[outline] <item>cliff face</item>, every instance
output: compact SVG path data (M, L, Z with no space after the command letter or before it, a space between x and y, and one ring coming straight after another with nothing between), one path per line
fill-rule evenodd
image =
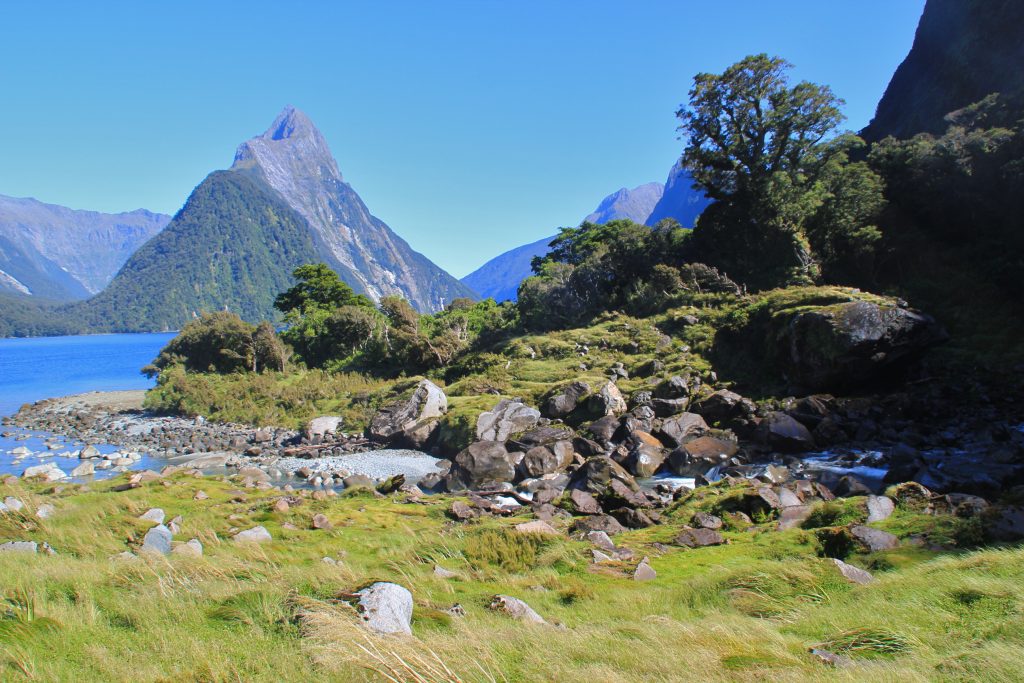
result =
M232 170L252 172L282 196L286 203L304 218L313 232L325 259L341 264L340 275L358 291L364 292L375 300L387 295L398 295L407 299L421 312L437 311L455 298L474 296L471 290L410 247L384 223L372 215L359 196L343 178L324 138L306 115L292 107L287 107L263 134L247 141L238 148Z
M877 108L875 116L861 134L867 141L875 141L889 135L899 138L908 138L922 132L941 134L947 125L942 118L948 113L973 103L994 92L1009 94L1021 91L1024 84L1024 3L1017 0L928 0L921 18L911 50L894 74Z

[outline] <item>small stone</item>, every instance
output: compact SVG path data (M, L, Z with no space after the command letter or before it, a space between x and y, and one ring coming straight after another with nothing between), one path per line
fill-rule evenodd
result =
M193 500L200 501L209 499L209 495L204 492L205 491L200 490L194 495Z
M83 477L93 475L95 472L95 465L89 461L81 463L73 469L72 468L71 475L73 477Z
M165 555L171 553L172 533L168 528L162 524L158 524L150 529L146 534L140 552L158 553Z
M11 496L5 497L3 502L6 507L10 510L16 512L21 510L25 507L21 500Z
M853 583L864 585L873 581L874 577L867 571L844 562L838 559L832 558L832 561L836 566L843 577Z
M811 516L812 506L808 505L793 506L785 507L780 511L777 529L782 531L798 527Z
M274 512L282 513L287 513L290 509L290 505L287 500L282 498L276 501L272 508Z
M592 562L597 563L613 562L615 560L611 556L600 550L593 549L591 550L592 556Z
M541 624L546 624L545 620L525 602L517 598L504 595L495 595L492 600L489 606L491 610L502 612L518 620L530 623Z
M895 507L894 501L888 497L871 495L867 499L867 507L868 513L867 524L886 520L893 514Z
M358 610L367 627L379 633L400 633L411 634L411 621L413 610L413 596L407 589L394 583L378 582L359 592Z
M333 526L325 514L316 514L312 519L312 525L314 529L325 530L329 530L333 528Z
M33 554L38 552L38 543L31 541L12 541L0 544L0 553L28 553Z
M165 517L165 512L159 508L150 509L138 518L139 520L152 522L156 524L163 524Z
M690 548L694 548L724 544L725 540L718 531L710 529L685 529L675 539L676 544Z
M649 581L654 579L657 577L657 573L649 563L649 558L644 557L637 566L633 574L633 579L636 581Z
M597 530L599 531L591 531L585 534L585 539L597 546L599 548L609 551L615 551L616 547L606 532Z
M246 542L259 543L268 542L272 540L270 533L262 526L258 526L239 532L233 536L233 541L241 543L248 543Z
M451 517L459 521L466 521L475 518L479 513L463 501L456 500L452 504L449 511Z
M519 524L514 527L518 533L529 534L536 534L550 536L557 536L561 534L558 531L546 522L538 520L527 522Z
M851 527L850 532L855 538L870 551L874 552L893 549L899 546L899 539L894 535L884 531L861 525Z
M695 513L692 519L692 523L699 528L717 530L722 528L723 522L721 518L706 512L700 511Z
M433 571L434 576L444 579L450 579L457 578L458 574L454 572L444 568L439 565L435 565Z
M53 505L46 503L39 505L36 511L36 516L41 519L46 519L52 516L56 511Z
M173 547L172 553L175 554L193 557L201 557L203 554L203 548L202 544L199 540L194 538L185 543L178 544Z

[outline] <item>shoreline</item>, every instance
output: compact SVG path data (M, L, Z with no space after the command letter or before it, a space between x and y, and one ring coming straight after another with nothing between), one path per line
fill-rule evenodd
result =
M318 457L306 458L295 452L303 439L301 432L283 428L212 422L200 417L190 418L149 413L142 407L146 390L90 392L50 398L23 405L14 415L2 417L3 426L58 436L64 439L88 445L110 444L125 453L144 453L162 462L200 468L210 466L236 468L261 481L293 477L315 486L333 487L354 474L381 481L401 473L413 481L435 470L442 460L418 451L374 448L360 436L339 434L335 441L320 445Z

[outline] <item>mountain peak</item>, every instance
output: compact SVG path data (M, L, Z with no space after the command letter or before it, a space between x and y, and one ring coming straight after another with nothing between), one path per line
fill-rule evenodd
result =
M304 179L318 180L322 178L331 178L340 182L343 180L325 138L306 114L289 104L280 112L271 125L263 134L254 137L240 145L236 152L232 169L257 168L269 177L279 176L291 182L300 182Z
M312 121L305 113L291 105L287 105L275 119L271 125L261 137L271 140L281 140L289 138L298 137L319 133Z

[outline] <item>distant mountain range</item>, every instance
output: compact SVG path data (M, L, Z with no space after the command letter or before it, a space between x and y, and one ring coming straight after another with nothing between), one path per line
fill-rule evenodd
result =
M102 290L136 249L164 227L172 217L140 209L124 213L112 214L72 209L27 198L15 198L0 195L0 292L23 295L58 301L84 299Z
M595 211L584 218L584 222L601 224L618 219L628 219L636 223L652 226L664 218L673 218L685 227L692 227L700 214L710 201L700 191L693 189L691 178L678 162L671 167L666 184L649 183L630 189L623 188L603 199ZM533 258L547 253L554 235L506 252L492 259L462 279L462 283L468 286L482 298L493 298L497 301L516 300L519 284L532 274L531 263Z

